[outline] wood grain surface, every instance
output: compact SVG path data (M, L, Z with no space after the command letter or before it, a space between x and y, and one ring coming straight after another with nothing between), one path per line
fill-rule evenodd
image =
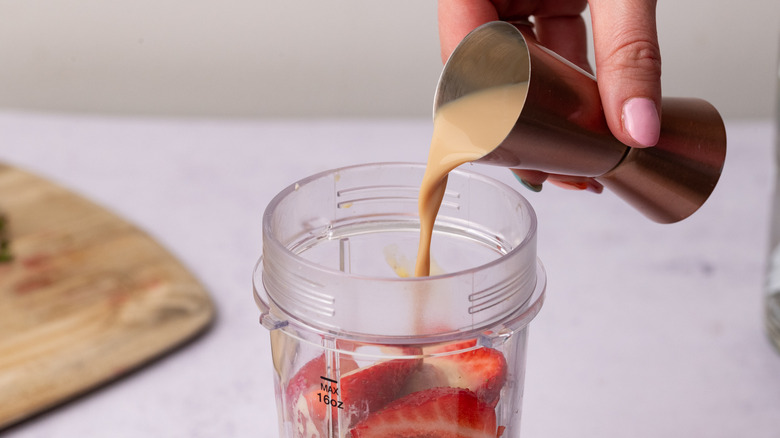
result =
M208 327L215 314L212 301L199 282L168 252L142 231L109 211L66 189L27 172L0 164L0 214L6 218L5 229L12 260L0 263L0 429L65 401L116 378L187 341Z

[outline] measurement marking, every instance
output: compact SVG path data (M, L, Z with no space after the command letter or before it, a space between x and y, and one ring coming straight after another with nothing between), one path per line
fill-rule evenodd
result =
M338 383L338 381L337 380L333 380L323 376L320 376L321 379L334 383Z

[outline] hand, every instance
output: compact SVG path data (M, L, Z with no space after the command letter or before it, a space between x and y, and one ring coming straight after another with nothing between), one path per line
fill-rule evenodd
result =
M599 90L608 125L614 136L626 145L634 147L648 147L656 144L660 133L661 65L656 29L655 12L656 0L590 0L590 6ZM586 28L582 14L588 4L586 0L439 0L439 28L442 59L446 60L465 35L478 26L490 21L503 20L516 24L527 34L531 31L540 43L587 71L592 71L587 60ZM536 189L546 180L571 188L587 188L600 193L601 185L593 179L544 174L540 172L513 170L529 187ZM533 27L522 28L529 18L533 18Z

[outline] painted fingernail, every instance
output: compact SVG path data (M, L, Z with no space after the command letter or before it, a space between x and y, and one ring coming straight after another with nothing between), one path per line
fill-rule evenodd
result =
M528 189L532 191L537 193L541 191L543 187L542 184L533 184L523 179L518 175L513 172L513 174L518 181L524 186Z
M639 144L645 146L654 146L658 141L660 134L660 121L655 103L651 100L647 98L632 98L625 102L622 111L622 122L625 130Z

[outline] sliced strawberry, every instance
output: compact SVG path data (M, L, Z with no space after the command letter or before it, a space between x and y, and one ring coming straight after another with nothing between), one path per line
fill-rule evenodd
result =
M341 394L341 400L352 425L364 418L370 413L378 410L397 398L409 377L418 370L422 363L422 358L411 358L407 359L397 359L380 362L342 375L340 380Z
M334 370L328 373L327 357L324 353L305 364L289 381L285 392L286 396L286 410L288 417L292 422L296 437L306 438L326 436L327 424L327 405L323 403L324 395L331 395L321 389L336 385L324 379L335 374ZM339 371L343 373L351 371L357 368L357 364L349 357L341 355L339 362Z
M426 363L432 365L440 372L439 376L446 380L446 386L471 389L485 403L492 407L498 403L500 392L506 380L507 368L507 361L501 352L492 348L483 347L459 353L449 354L427 358Z
M471 339L467 340L435 345L432 347L425 348L424 352L427 354L439 354L449 352L453 352L467 349L476 347L477 343L477 339Z
M326 366L326 358L324 354L304 365L289 382L287 389L288 411L301 437L309 438L313 430L323 435L328 426L328 410L331 409L332 421L336 421L340 414L349 427L367 416L371 412L377 411L396 398L409 377L420 367L423 359L417 358L382 361L363 368L357 368L357 364L351 359L341 358L341 376L327 381Z
M306 363L288 382L286 393L290 399L314 387L320 388L322 382L324 377L333 376L337 372L334 370L328 372L327 361L326 353L324 353ZM341 355L339 359L339 372L343 374L350 372L358 368L357 364L350 356Z
M495 412L493 408L480 401L476 394L466 389L442 387L429 389L411 394L388 405L385 409L372 414L349 432L353 438L495 438L497 433Z

